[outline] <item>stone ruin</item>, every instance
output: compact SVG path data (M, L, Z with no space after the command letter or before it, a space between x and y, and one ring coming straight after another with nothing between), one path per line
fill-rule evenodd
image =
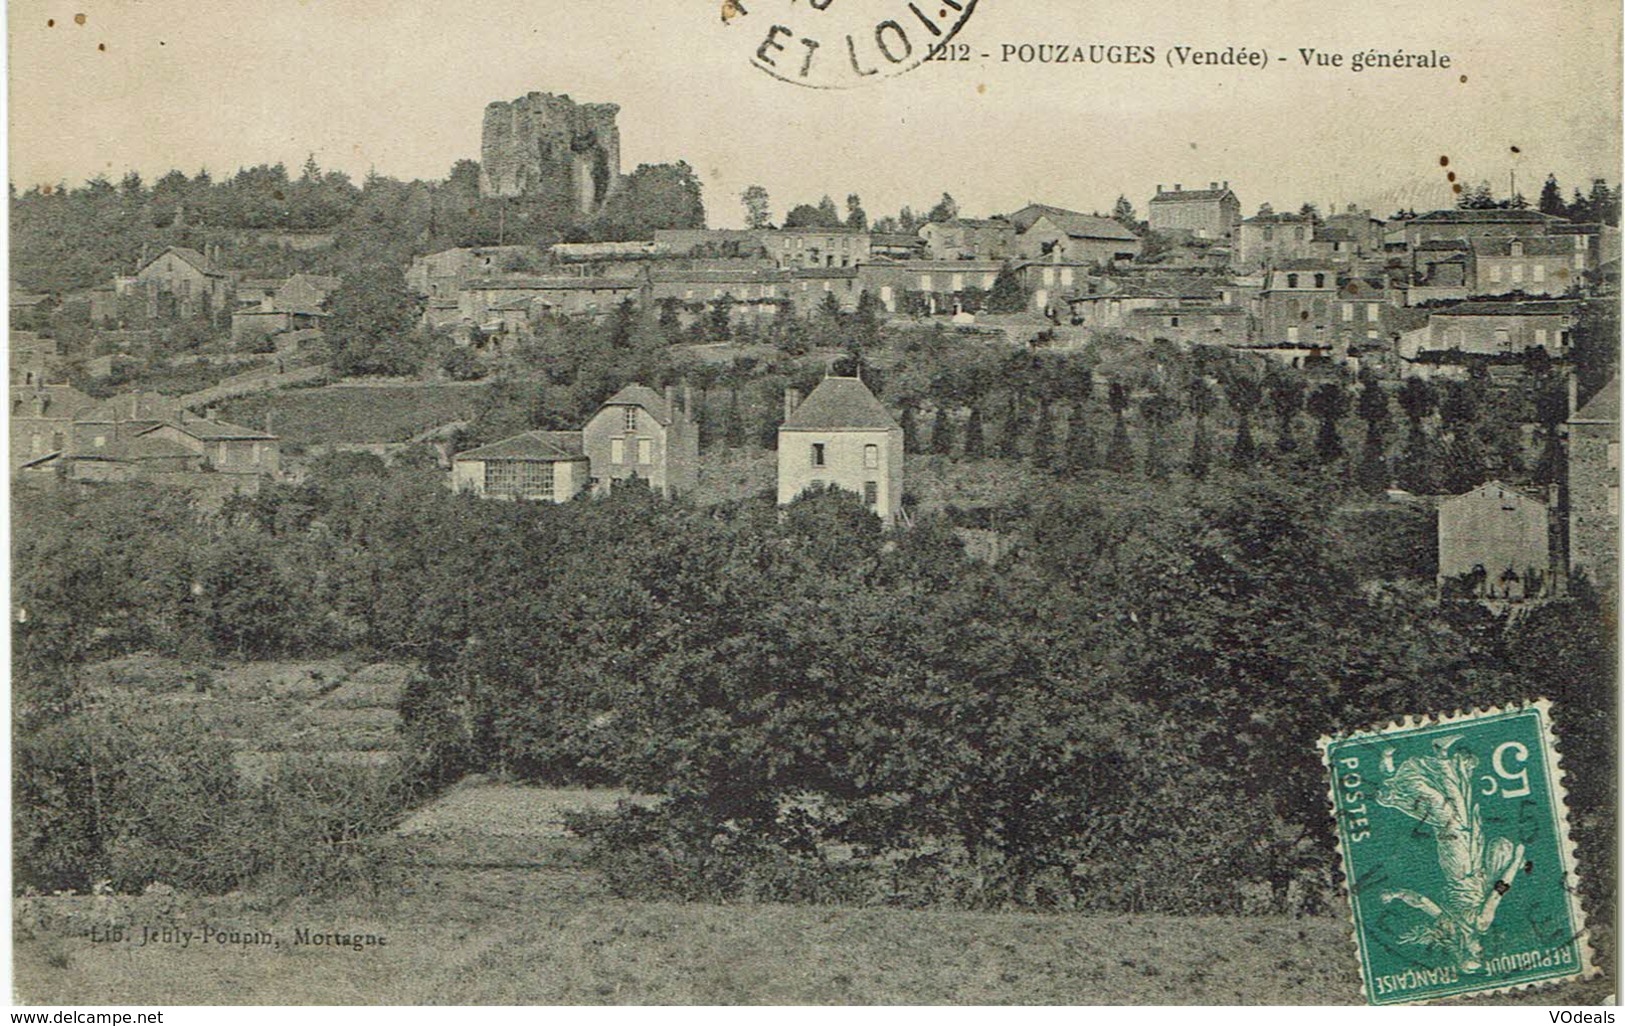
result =
M563 195L582 215L595 215L620 184L620 142L616 120L620 107L615 104L578 104L567 95L534 92L510 102L496 101L486 107L483 123L480 184L482 196L501 197Z

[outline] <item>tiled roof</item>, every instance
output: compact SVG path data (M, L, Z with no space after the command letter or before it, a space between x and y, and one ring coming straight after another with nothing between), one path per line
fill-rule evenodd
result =
M604 402L603 406L637 406L642 408L663 425L670 425L672 421L671 412L663 396L652 389L639 383L629 384Z
M145 262L138 268L137 273L165 255L172 253L186 262L205 275L224 277L224 275L214 269L204 255L193 249L177 246L169 246Z
M946 227L955 226L977 229L1011 229L1015 227L1008 219L1000 217L986 219L958 218L942 224Z
M1421 242L1414 248L1418 251L1463 251L1471 248L1464 239L1440 239Z
M1076 238L1092 238L1128 241L1138 241L1138 236L1113 219L1040 204L1032 204L1011 216L1010 220L1023 232L1029 231L1040 218L1046 218L1069 236Z
M1527 238L1507 236L1483 237L1474 237L1472 247L1475 253L1493 256L1510 256L1513 242L1522 242L1524 256L1572 256L1576 251L1573 236L1538 236Z
M1571 417L1571 423L1604 423L1617 424L1620 419L1620 388L1617 376L1606 384Z
M86 408L77 419L87 422L156 421L173 420L180 416L180 402L174 398L154 392L139 392L117 395L91 408Z
M171 426L195 438L206 441L245 440L276 440L277 436L258 430L219 421L184 414L179 421L167 421L140 434L145 435L167 426Z
M1328 261L1303 258L1294 258L1280 261L1273 265L1275 269L1296 271L1303 270L1332 272L1334 268Z
M584 459L580 432L529 431L494 443L456 454L454 460L487 460L506 459L553 462Z
M96 405L96 400L67 384L54 384L29 387L14 387L11 391L11 399L14 407L30 400L43 397L46 401L42 416L52 418L65 418L74 417ZM13 416L25 415L13 413Z
M590 290L616 290L625 291L637 288L640 283L635 279L572 277L544 277L515 276L509 277L475 279L468 282L464 289L471 290L557 291Z
M1492 479L1467 492L1444 499L1442 504L1449 504L1472 498L1492 498L1496 500L1507 498L1515 498L1545 506L1546 502L1544 498L1523 488Z
M1233 195L1232 190L1225 188L1204 190L1200 189L1167 191L1161 191L1149 202L1195 201L1214 201L1223 199L1226 195Z
M791 412L782 425L783 430L887 430L897 427L896 422L860 378L827 377Z
M734 270L720 269L686 270L658 270L651 272L651 281L665 283L725 284L732 283L750 284L787 282L791 279L788 273L775 268L747 267Z
M1245 219L1240 223L1258 225L1285 224L1307 224L1314 223L1316 219L1312 216L1291 212L1258 213L1252 217Z
M1420 215L1409 223L1420 224L1461 223L1465 224L1521 222L1534 224L1555 222L1560 219L1533 210L1493 209L1452 209L1433 211Z
M1538 300L1534 301L1480 301L1464 302L1430 311L1435 316L1557 316L1574 314L1578 310L1579 302L1570 300Z

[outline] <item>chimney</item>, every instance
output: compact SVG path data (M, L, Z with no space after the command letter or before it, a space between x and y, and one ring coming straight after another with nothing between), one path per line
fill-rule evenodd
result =
M669 419L676 421L678 418L678 409L676 405L676 389L674 384L668 383L664 389L664 397Z
M801 402L801 396L799 390L792 388L787 388L785 392L784 401L784 416L787 420Z
M1162 183L1158 183L1156 187L1157 194L1161 195L1164 191L1164 187Z
M1227 190L1229 189L1229 184L1227 179L1222 182L1222 187Z
M1217 191L1219 187L1217 181L1212 181L1214 182L1210 182L1210 191Z
M694 414L693 405L693 397L692 388L689 380L685 377L683 381L683 408L685 420L691 420Z
M1174 192L1178 193L1182 191L1182 183L1175 183L1173 189Z

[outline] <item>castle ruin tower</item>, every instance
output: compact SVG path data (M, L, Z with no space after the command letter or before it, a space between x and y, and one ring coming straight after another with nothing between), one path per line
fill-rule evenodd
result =
M567 95L533 92L510 102L490 102L483 116L480 193L487 197L558 196L567 199L579 213L589 216L597 213L620 185L620 141L616 119L620 107L615 104L578 104Z

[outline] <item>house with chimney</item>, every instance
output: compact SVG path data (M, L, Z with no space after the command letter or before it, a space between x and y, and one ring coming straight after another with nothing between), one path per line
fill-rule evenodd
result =
M1235 265L1238 270L1249 271L1272 267L1287 261L1313 259L1317 257L1316 236L1319 224L1312 215L1290 212L1276 213L1267 203L1252 217L1238 223L1236 227L1236 244Z
M1182 184L1176 183L1171 190L1165 190L1160 183L1148 206L1148 223L1151 230L1166 233L1183 234L1195 239L1212 240L1230 240L1240 219L1240 203L1227 181L1211 182L1208 189L1183 190Z
M72 441L74 419L84 411L97 405L95 400L67 384L21 384L13 380L10 393L9 438L10 470L14 473L62 453Z
M620 483L640 481L666 498L692 491L698 480L698 428L692 413L692 398L686 387L680 404L674 387L668 386L663 394L634 382L607 399L583 428L576 431L530 431L457 454L452 458L451 488L482 497L562 503L587 490L603 495Z
M942 222L928 222L919 229L918 234L926 249L924 256L932 260L1002 260L1015 254L1016 226L1005 217L987 219L958 218Z
M214 314L234 303L235 292L230 276L216 268L213 260L196 250L178 246L168 246L156 255L142 262L132 277L114 279L117 294L145 296L147 303L147 315L153 318L172 316L185 317Z
M854 493L889 526L897 524L902 512L904 450L902 428L859 377L826 377L804 400L794 388L785 393L785 417L778 433L778 503L785 506L804 492L832 485Z
M606 400L581 431L583 450L589 461L595 488L605 492L617 483L639 479L666 498L690 492L697 484L698 456L698 429L692 413L692 398L685 386L682 404L678 402L675 387L668 385L663 394L641 384L630 384Z

